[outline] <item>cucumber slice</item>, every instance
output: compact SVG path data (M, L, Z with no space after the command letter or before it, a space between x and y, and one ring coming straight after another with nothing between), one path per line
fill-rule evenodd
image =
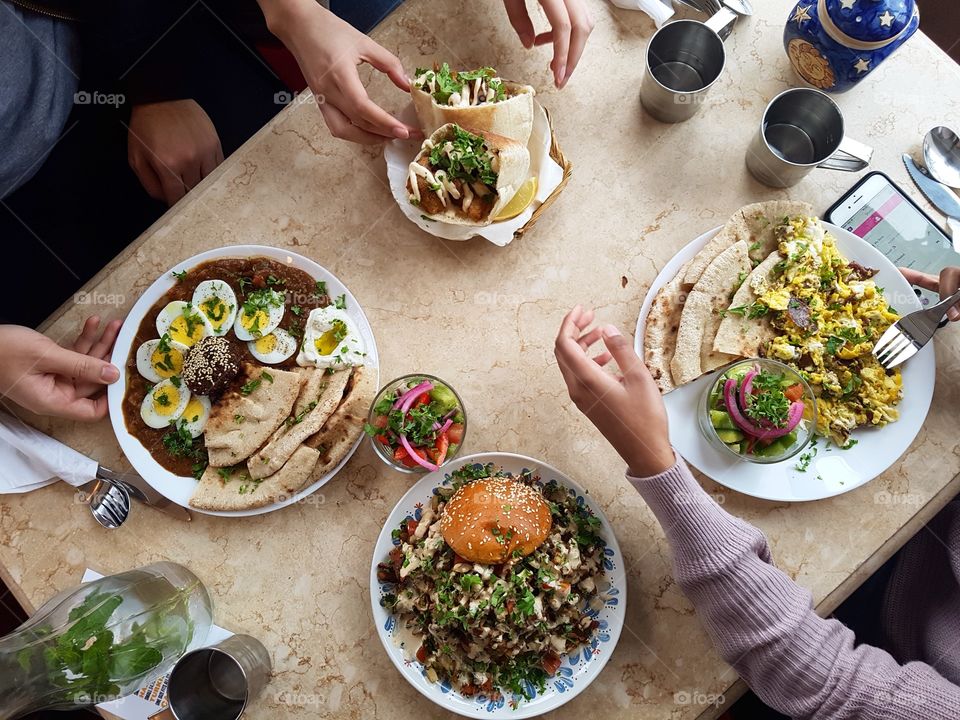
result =
M739 444L744 438L743 433L737 430L731 429L717 429L716 432L721 441L727 444Z
M725 411L721 410L711 410L710 415L711 423L714 428L720 429L737 430L737 428L729 414Z
M773 457L782 454L786 451L788 445L784 444L782 438L779 438L766 447L756 447L754 453L755 455L765 457Z

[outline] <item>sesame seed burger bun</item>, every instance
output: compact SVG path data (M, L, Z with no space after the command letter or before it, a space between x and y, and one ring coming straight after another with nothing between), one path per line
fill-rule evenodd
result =
M498 477L477 480L459 488L447 502L440 520L441 533L445 541L456 553L469 562L484 564L502 564L516 552L521 557L529 555L549 536L552 522L549 506L541 494L526 484L507 478Z

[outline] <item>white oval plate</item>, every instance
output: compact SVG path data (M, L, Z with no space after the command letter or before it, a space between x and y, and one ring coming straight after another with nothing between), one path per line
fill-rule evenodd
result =
M671 442L683 457L707 476L731 489L762 499L790 502L822 499L848 492L868 482L892 466L911 444L922 426L931 402L935 380L935 356L932 344L928 345L902 366L903 398L899 406L900 420L881 428L859 428L850 435L858 443L849 450L842 450L818 438L816 454L806 471L797 470L799 455L779 463L761 465L734 458L714 447L703 437L696 419L701 395L715 378L715 373L710 373L665 395L664 400L669 417ZM902 314L921 309L921 304L909 283L889 260L873 246L843 228L824 222L844 258L878 269L875 279L890 303ZM641 307L635 334L635 349L642 358L644 330L648 313L658 290L673 278L681 267L706 245L719 231L718 227L703 234L681 249L664 267L653 283Z
M133 352L132 343L143 318L150 308L177 282L172 273L191 269L209 260L228 258L267 257L303 271L317 280L326 281L329 296L346 295L347 312L354 320L367 348L367 355L371 365L377 366L377 386L379 387L378 355L372 328L356 299L339 279L320 265L301 255L273 247L253 245L238 245L219 248L198 254L179 263L162 275L141 295L128 314L119 333L111 359L112 363L121 369L121 379L108 387L108 404L111 423L120 446L135 471L155 489L170 500L193 511L211 515L234 517L252 516L273 511L294 503L311 494L330 480L351 457L362 438L358 438L352 449L334 469L295 495L281 502L250 510L220 511L197 510L188 504L197 482L194 478L175 475L157 462L136 437L130 434L124 422L122 404L127 382L125 369L128 356Z
M559 707L584 690L600 673L616 646L624 623L627 589L623 557L614 534L602 510L588 493L570 478L547 464L525 456L510 453L488 452L470 455L451 463L451 471L466 464L491 463L513 474L519 474L526 469L533 471L544 482L555 480L576 495L578 502L587 506L601 521L601 533L607 543L604 562L605 576L610 585L605 606L594 615L600 624L588 645L579 647L575 653L562 655L562 663L556 674L548 680L546 692L529 701L521 696L492 700L483 696L467 698L452 690L448 682L432 683L426 679L423 666L415 660L408 660L395 635L396 619L379 602L390 585L377 580L377 564L387 559L389 551L395 546L390 533L406 518L420 519L422 507L431 500L435 489L450 482L449 474L441 470L425 475L404 495L389 515L377 541L371 565L370 586L371 605L377 632L390 659L407 681L422 694L445 709L467 717L520 719L534 717Z

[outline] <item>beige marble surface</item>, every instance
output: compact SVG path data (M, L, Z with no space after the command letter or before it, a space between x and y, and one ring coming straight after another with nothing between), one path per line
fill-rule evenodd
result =
M623 478L621 462L569 402L551 350L562 313L578 301L597 308L599 318L631 331L648 285L674 251L745 203L768 198L804 198L823 211L856 177L821 170L786 192L756 184L743 167L744 150L768 99L795 81L780 44L788 2L757 2L758 15L741 23L727 43L729 64L701 115L682 125L662 125L643 114L637 96L650 20L596 0L591 6L598 25L568 89L558 94L548 81L548 50L522 51L497 3L410 1L374 34L411 69L439 58L463 67L494 63L506 76L526 79L537 87L575 172L568 188L534 230L503 250L480 241L452 244L424 235L404 219L387 188L380 152L333 141L311 103L297 104L282 113L98 276L90 289L125 296L122 308L96 308L121 316L153 279L177 261L208 248L241 243L265 243L309 255L343 279L363 305L377 336L385 379L414 370L434 373L453 382L469 407L471 424L464 451L507 450L543 458L589 487L608 511L630 568L628 623L609 665L593 686L556 713L556 717L685 718L715 714L710 695L739 694L735 673L716 656L690 605L671 579L668 548L651 513ZM218 623L261 638L272 651L277 675L250 713L250 718L363 717L444 717L446 712L419 696L391 666L372 628L368 580L373 542L388 512L411 482L380 463L365 444L338 477L309 501L273 514L240 520L198 516L187 526L138 505L122 530L103 532L63 485L0 500L0 571L29 607L79 580L85 566L112 573L163 558L187 564L208 584L215 598ZM960 401L960 336L954 330L937 338L938 385L927 424L903 459L875 482L832 500L796 505L761 502L707 483L729 509L768 532L777 564L812 592L819 609L828 612L955 493L960 456L955 413ZM858 88L837 98L846 115L849 134L876 147L875 165L910 189L898 154L917 150L924 130L960 116L960 70L919 34ZM111 466L125 465L107 421L90 428L37 420L39 426ZM68 303L46 331L59 339L74 334L91 306ZM379 76L371 81L371 94L394 110L406 101ZM881 491L893 494L896 502L877 502ZM678 693L694 696L694 703L677 703Z

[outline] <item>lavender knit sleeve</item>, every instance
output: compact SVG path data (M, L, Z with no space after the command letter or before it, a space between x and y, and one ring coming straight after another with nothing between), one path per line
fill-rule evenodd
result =
M960 717L960 688L950 683L929 666L915 661L901 666L887 652L867 645L855 646L854 633L838 621L820 618L812 609L812 595L772 565L766 539L758 529L728 514L704 492L681 458L673 468L651 478L628 477L657 517L672 548L676 580L692 603L719 651L766 704L791 717L821 720L950 720Z

